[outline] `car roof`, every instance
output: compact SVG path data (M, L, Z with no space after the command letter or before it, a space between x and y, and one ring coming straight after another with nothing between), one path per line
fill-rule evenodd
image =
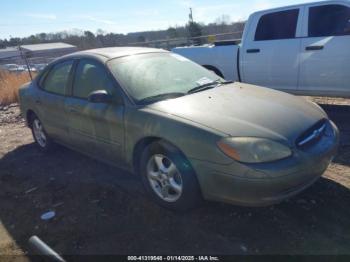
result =
M338 4L349 4L350 1L348 0L324 0L320 1L313 1L297 4L281 6L279 7L261 10L255 12L250 15L256 15L261 13L283 10L287 9L296 8L302 7L310 5L319 5Z
M64 58L83 57L95 57L101 59L101 57L105 58L102 60L107 60L128 56L139 54L152 53L164 53L168 52L168 51L161 49L152 48L140 47L111 47L107 48L103 48L93 49L82 51L77 52L64 56Z

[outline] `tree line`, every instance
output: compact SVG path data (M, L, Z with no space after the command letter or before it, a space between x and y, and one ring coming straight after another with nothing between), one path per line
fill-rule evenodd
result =
M64 31L53 33L41 33L22 38L14 37L7 39L0 39L0 48L29 44L33 44L59 42L63 42L77 46L80 50L103 47L122 46L133 44L137 45L151 41L163 40L167 39L169 40L179 38L191 38L205 35L226 34L230 33L230 35L223 35L217 40L238 39L241 37L245 22L240 22L230 23L227 16L222 16L213 23L207 24L199 23L192 21L188 22L185 26L180 26L170 27L166 30L160 30L140 32L124 34L112 33L108 33L100 29L95 32L79 30Z

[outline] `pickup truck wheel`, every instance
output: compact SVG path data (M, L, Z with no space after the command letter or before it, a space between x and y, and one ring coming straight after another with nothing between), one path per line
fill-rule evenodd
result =
M33 137L36 143L42 151L48 151L53 147L53 143L46 132L39 118L35 115L34 114L31 118L30 125L32 132Z
M141 157L140 170L143 183L150 197L160 205L166 208L177 211L183 211L191 209L198 205L201 199L201 195L196 177L186 158L178 150L171 146L165 146L160 143L156 142L148 146L144 151Z

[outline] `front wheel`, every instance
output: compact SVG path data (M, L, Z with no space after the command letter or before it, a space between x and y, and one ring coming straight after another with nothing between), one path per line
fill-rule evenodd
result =
M172 210L183 211L193 208L200 203L201 197L199 186L194 172L188 161L181 152L169 145L164 146L162 143L155 142L147 147L142 154L140 168L143 183L145 187L152 199L162 206Z

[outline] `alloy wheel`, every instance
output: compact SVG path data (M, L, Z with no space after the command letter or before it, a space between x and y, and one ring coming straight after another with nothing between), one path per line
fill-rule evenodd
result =
M33 132L36 140L40 147L41 146L42 148L46 147L47 139L46 135L45 134L43 127L39 119L35 119L33 122Z
M174 202L178 200L181 196L183 189L183 183L181 175L176 166L169 158L161 154L158 154L151 156L147 164L147 177L153 191L163 200L167 202Z

